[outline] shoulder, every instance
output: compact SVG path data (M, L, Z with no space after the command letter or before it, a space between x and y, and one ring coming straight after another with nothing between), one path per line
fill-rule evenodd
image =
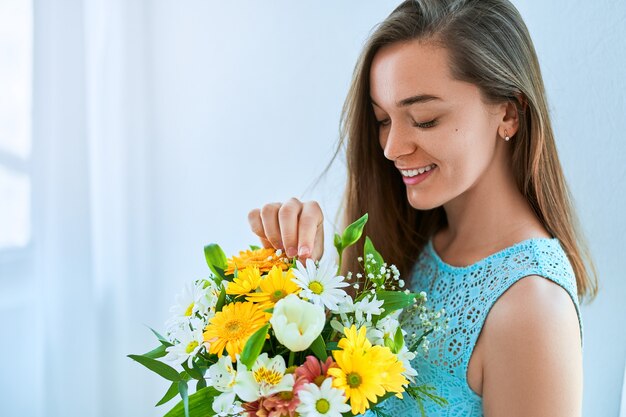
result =
M485 338L483 361L483 398L486 417L503 415L570 416L579 415L582 401L582 354L577 311L570 296L563 287L539 275L528 275L510 286L493 306L485 322L483 330Z

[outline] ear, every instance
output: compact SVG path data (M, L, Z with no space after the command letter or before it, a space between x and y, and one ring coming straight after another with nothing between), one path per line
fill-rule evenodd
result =
M506 136L513 137L519 128L519 115L518 110L516 104L512 101L508 101L502 104L502 119L500 123L498 128L498 132L503 139Z

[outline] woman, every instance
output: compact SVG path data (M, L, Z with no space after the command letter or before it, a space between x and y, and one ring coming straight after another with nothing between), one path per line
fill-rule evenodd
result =
M428 356L415 360L419 383L431 383L450 404L444 408L429 403L428 416L580 416L582 401L582 324L578 303L586 296L593 300L598 289L595 270L581 236L557 154L542 78L534 48L525 24L515 7L507 0L412 0L403 2L372 33L358 61L342 116L343 135L339 146L347 146L348 178L344 208L346 224L369 212L369 220L365 230L385 259L397 266L415 291L426 290L434 309L445 308L451 324L445 334L430 341ZM249 212L250 225L265 246L285 249L288 256L321 258L323 247L323 216L318 204L291 199L283 204L273 203ZM405 396L405 400L389 399L384 410L392 416L419 415L416 404ZM343 268L355 271L359 245L354 246Z

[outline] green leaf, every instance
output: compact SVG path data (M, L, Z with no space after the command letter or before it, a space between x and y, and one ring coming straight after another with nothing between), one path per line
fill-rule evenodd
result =
M139 355L126 355L130 358L141 364L147 368L158 374L164 378L171 381L180 381L181 379L179 373L173 368L167 365L162 362L152 358L146 357Z
M215 310L216 312L220 312L222 309L225 303L226 299L226 291L225 287L222 287L222 290L221 290L217 300Z
M365 266L366 275L371 273L375 276L380 275L380 268L384 262L383 258L379 252L375 248L369 237L366 237L364 247L364 255L366 258L368 254L372 255L375 263L369 262L364 262Z
M251 369L253 365L260 353L263 347L269 328L269 323L259 329L253 334L250 337L247 341L244 347L241 355L240 360L247 368L247 369Z
M225 279L224 271L227 267L227 259L225 254L221 248L218 244L209 244L204 247L205 258L208 266L215 275L217 277L221 279Z
M362 234L365 225L368 219L368 212L360 218L351 224L345 229L341 238L341 245L343 249L348 247L357 242L360 238Z
M426 414L424 406L424 401L430 400L441 407L445 407L448 403L447 399L444 398L431 393L428 391L435 391L436 387L425 384L418 386L408 386L405 391L416 401L420 410L422 417L426 417Z
M170 342L168 340L155 330L148 326L147 326L162 344L166 346L172 346L174 345Z
M396 354L401 350L404 345L404 337L402 333L402 329L399 325L394 336L394 340L395 350L392 350L393 353Z
M261 247L254 245L250 245L249 248L250 246L250 250L254 251L256 250L260 250L261 248Z
M394 342L391 338L387 337L384 337L384 346L389 348L393 353L398 353L396 352L395 351L395 346Z
M378 300L382 300L384 301L383 305L384 311L381 315L378 316L378 320L382 318L396 310L405 308L411 305L416 298L416 294L412 293L407 294L401 291L377 291L376 296Z
M213 399L222 393L212 387L206 387L199 390L193 394L188 396L188 405L189 413L196 417L212 416L215 414L212 408ZM182 400L172 408L164 417L184 417L185 415L183 401Z
M185 417L189 417L189 407L188 390L188 386L186 381L180 381L178 384L178 390L182 399Z
M178 392L178 386L177 382L172 382L172 383L169 388L165 394L161 399L155 406L159 406L166 403L176 396L177 396Z
M167 346L162 344L156 348L140 356L156 359L164 356L167 354L166 350Z
M197 368L188 366L187 361L186 361L181 364L183 368L184 368L188 375L195 379L199 380L204 379L203 375Z
M328 342L326 345L326 349L330 351L337 350L338 348L338 342Z
M319 335L313 342L310 348L318 359L324 361L326 360L328 356L326 350L326 346L324 341L321 335Z
M203 378L199 380L196 385L196 391L198 391L207 386L206 381L207 380Z

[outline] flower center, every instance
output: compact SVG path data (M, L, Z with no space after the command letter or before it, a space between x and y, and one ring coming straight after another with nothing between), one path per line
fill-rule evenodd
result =
M321 414L324 414L328 412L330 408L330 404L329 401L323 398L319 398L321 399L318 399L315 406L317 411Z
M192 314L195 303L192 302L187 308L185 312L185 316L191 316Z
M322 293L324 289L323 285L318 281L313 281L309 284L309 288L313 293L318 295Z
M280 373L273 370L270 370L264 367L262 367L253 372L254 379L258 383L266 383L270 385L277 385L282 379L283 375Z
M194 350L199 344L197 341L192 341L187 345L186 352L187 354L191 354Z
M276 302L281 299L285 297L285 293L282 289L278 289L273 292L271 296L273 302Z
M279 393L280 398L283 400L288 401L292 400L294 396L292 391L283 391Z
M324 381L327 378L323 375L320 375L316 377L315 378L313 381L317 386L321 386Z
M228 322L227 321L225 328L230 337L237 337L237 336L241 331L241 324L239 320L232 320Z
M353 372L349 374L348 374L346 378L348 385L352 388L356 388L360 385L362 380L361 379L360 375L354 372Z

